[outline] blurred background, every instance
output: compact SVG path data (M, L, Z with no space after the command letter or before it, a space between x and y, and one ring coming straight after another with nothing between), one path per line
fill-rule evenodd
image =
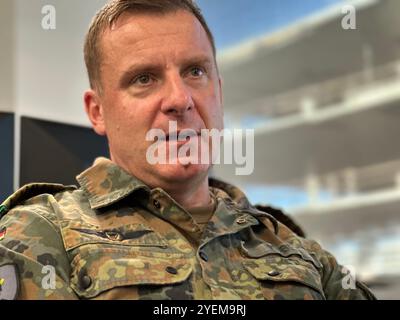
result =
M400 299L400 150L395 141L400 134L400 0L252 0L198 0L217 40L219 66L224 82L226 128L255 128L255 172L248 176L236 176L232 166L216 166L212 174L240 186L254 203L262 203L284 209L306 230L308 237L315 239L336 256L341 264L353 267L358 278L366 282L379 298ZM83 39L92 16L107 1L103 0L0 0L0 202L24 183L46 181L75 184L74 176L90 165L95 157L108 154L106 141L92 132L83 110L82 95L88 84L82 53ZM54 5L56 16L55 29L45 30L42 26L44 5Z

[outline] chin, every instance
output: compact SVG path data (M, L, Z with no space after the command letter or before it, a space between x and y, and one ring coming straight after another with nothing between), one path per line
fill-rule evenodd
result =
M162 177L164 180L174 182L181 182L185 181L189 179L201 178L203 176L207 176L209 171L210 167L209 165L199 164L191 164L187 165L177 164L169 164L167 165L161 165L157 166L157 171L158 175Z

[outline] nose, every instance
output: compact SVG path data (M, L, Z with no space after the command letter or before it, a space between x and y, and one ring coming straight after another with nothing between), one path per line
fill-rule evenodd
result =
M181 117L185 115L185 113L193 109L194 105L191 92L180 75L174 75L169 77L167 81L168 85L166 86L165 93L161 108L162 112L169 116L177 117Z

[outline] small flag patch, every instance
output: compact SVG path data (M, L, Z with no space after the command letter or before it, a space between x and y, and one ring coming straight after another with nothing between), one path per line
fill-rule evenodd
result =
M0 241L3 240L6 234L6 227L2 228L0 228Z

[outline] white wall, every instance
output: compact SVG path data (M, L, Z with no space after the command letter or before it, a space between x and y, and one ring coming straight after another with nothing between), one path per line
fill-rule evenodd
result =
M14 110L14 59L13 59L15 52L14 44L15 38L14 18L14 4L13 0L0 0L0 111L10 112Z
M15 4L16 45L15 64L16 68L15 72L16 82L15 90L16 94L16 108L19 114L37 118L72 124L89 125L83 106L83 92L89 86L83 59L83 40L89 24L96 11L103 6L106 0L28 0L13 0ZM56 10L56 30L43 30L42 25L42 20L44 16L41 11L44 5L53 5Z

